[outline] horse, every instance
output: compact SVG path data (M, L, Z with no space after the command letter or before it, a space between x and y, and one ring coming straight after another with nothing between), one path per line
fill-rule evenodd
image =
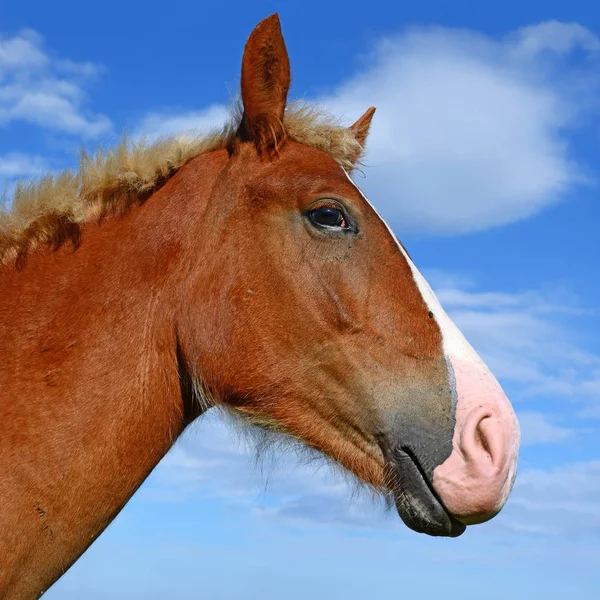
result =
M82 156L79 169L17 185L11 206L0 215L0 587L4 600L37 599L100 535L186 428L211 407L223 407L251 423L281 433L315 449L377 491L390 495L403 522L415 531L435 536L459 536L469 526L491 519L505 504L515 479L520 431L513 409L498 382L444 311L405 249L349 176L360 163L375 108L370 108L351 127L344 127L312 107L287 102L291 69L277 14L259 23L247 40L242 59L240 109L223 129L203 137L175 137L152 143L125 141L115 149Z

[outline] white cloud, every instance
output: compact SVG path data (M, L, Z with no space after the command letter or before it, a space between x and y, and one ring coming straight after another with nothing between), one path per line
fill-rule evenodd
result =
M512 41L515 53L521 56L529 56L536 59L541 52L548 51L558 54L565 55L578 48L593 53L600 52L600 41L591 31L576 23L565 23L553 20L536 25L522 28L512 35Z
M204 110L194 111L179 114L173 111L151 113L142 120L134 135L136 137L144 136L151 141L161 137L182 133L206 133L223 125L229 117L229 112L223 105L214 105Z
M55 131L91 138L97 137L111 129L111 122L106 116L92 113L85 109L85 86L97 73L97 67L89 62L80 63L67 59L54 59L45 51L43 39L39 34L30 30L26 30L13 37L5 38L0 37L0 126L16 121L20 121Z
M369 494L348 484L338 471L313 452L307 454L301 446L275 445L257 461L254 444L250 439L231 432L216 414L209 413L186 434L161 462L150 482L143 490L144 497L162 501L176 502L192 498L220 498L224 504L253 511L258 518L319 523L334 523L350 527L395 527L403 529L398 516L383 512L381 500L374 503Z
M578 25L551 22L522 29L499 41L470 31L439 28L410 30L403 35L380 42L370 58L366 69L341 85L330 98L322 100L336 113L355 118L371 104L378 107L368 142L367 177L362 184L374 202L400 230L415 229L434 233L451 234L480 230L528 218L561 199L574 185L585 180L583 170L572 159L567 135L585 111L600 79L595 64L576 69L558 58L577 50L587 59L600 51L600 41L589 31Z
M48 163L44 157L19 153L8 153L10 154L0 155L0 181L13 179L21 177L27 177L39 175L48 171Z
M567 534L572 535L597 535L600 531L600 504L598 500L600 493L600 461L594 460L558 467L551 470L530 469L520 474L517 479L510 504L506 508L507 516L506 523L512 530L549 535Z
M31 30L23 30L20 35L12 38L4 39L0 39L0 77L7 71L26 68L30 69L44 67L48 64L49 60L47 56L41 51L42 39L37 33Z
M18 179L23 179L42 176L49 172L50 168L48 162L43 156L14 152L0 155L0 210L3 203L9 201L13 193L15 184Z
M553 424L547 415L540 412L526 411L519 411L518 416L520 426L523 445L554 443L558 443L563 442L573 436L574 432L573 430Z

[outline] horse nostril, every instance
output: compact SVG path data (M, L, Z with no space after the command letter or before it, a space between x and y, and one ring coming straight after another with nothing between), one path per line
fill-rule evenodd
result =
M472 435L471 459L482 468L486 464L495 467L501 466L500 463L502 459L503 449L503 444L502 425L494 414L486 411L483 415L478 415Z
M460 449L465 461L465 465L473 477L477 472L482 476L485 472L489 475L494 471L502 467L506 447L504 431L504 427L495 410L487 406L479 406L466 417L460 437Z
M478 447L489 456L491 462L493 462L493 457L492 453L485 430L485 424L490 418L488 415L479 422L476 428L475 433L475 442Z

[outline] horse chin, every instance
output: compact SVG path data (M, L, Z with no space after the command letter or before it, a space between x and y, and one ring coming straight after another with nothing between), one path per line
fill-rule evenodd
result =
M449 514L435 493L424 475L420 466L413 453L404 448L399 448L394 453L394 463L393 468L395 479L394 499L398 513L404 523L412 530L432 536L457 537L464 533L466 527Z

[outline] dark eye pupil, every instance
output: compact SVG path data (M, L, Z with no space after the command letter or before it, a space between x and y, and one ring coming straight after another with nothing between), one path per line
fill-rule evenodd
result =
M330 227L339 226L343 223L344 219L342 212L338 209L331 207L321 207L312 211L311 216L312 218L317 224Z

